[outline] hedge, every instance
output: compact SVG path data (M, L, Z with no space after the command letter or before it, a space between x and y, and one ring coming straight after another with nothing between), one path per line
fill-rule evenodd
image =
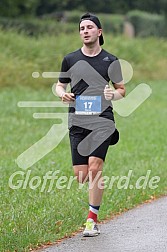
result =
M43 19L31 18L25 19L17 18L19 19L13 18L14 19L2 18L1 16L0 21L0 26L2 30L14 30L18 32L22 32L28 35L33 36L38 36L43 34L56 35L60 33L71 33L75 31L76 31L76 26L74 23L70 23L60 22L55 20L47 19Z
M127 19L131 22L134 27L135 31L135 35L141 37L155 36L160 37L166 37L167 35L165 21L165 17L161 15L147 13L142 11L135 10L133 11L128 12L127 17Z

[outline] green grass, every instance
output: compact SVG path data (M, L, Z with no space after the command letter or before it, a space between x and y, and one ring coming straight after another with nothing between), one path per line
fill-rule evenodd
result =
M77 34L54 37L43 37L36 39L14 33L0 32L0 55L1 59L0 66L0 85L1 89L0 98L1 103L0 110L1 115L0 136L0 153L1 157L0 168L1 179L0 184L0 195L1 199L0 212L0 251L26 251L41 244L54 241L69 234L82 226L87 215L88 203L88 188L86 184L81 191L76 181L73 182L70 190L56 188L56 180L52 191L48 193L49 183L47 183L45 191L41 192L41 185L36 189L32 190L29 185L34 176L39 176L42 182L46 172L59 170L58 178L62 175L73 176L68 135L66 135L59 146L27 170L23 170L17 166L15 160L20 154L45 135L56 121L52 119L44 120L37 120L32 118L33 112L54 112L60 110L53 108L17 108L17 101L52 101L57 99L51 92L52 84L57 80L51 79L33 79L30 74L34 71L59 71L63 55L80 47L80 41ZM117 126L121 133L120 142L115 146L109 148L104 168L104 175L109 177L116 176L127 176L129 170L133 170L130 184L134 185L140 176L145 175L147 171L151 169L150 179L154 176L160 176L160 181L156 189L118 189L116 181L111 189L107 188L104 193L103 201L99 215L99 220L102 220L125 210L133 207L148 199L166 194L167 190L166 179L167 174L165 161L166 153L166 140L167 136L166 129L166 80L167 76L166 67L167 61L165 57L167 50L167 41L150 38L129 40L123 37L112 37L106 34L105 39L105 49L130 62L134 70L134 75L131 83L127 85L127 93L131 91L136 85L142 82L148 83L152 89L152 95L133 114L126 118L116 115ZM25 180L27 171L31 171L26 189L13 189L9 188L9 177L17 171L23 172L23 176L18 175L13 182L17 185L17 180Z
M1 160L1 176L0 187L1 191L0 228L1 233L0 238L0 251L27 251L31 247L35 247L41 244L54 241L80 228L83 224L87 215L88 203L88 189L86 184L81 191L76 181L72 183L71 189L57 189L55 183L52 191L47 193L49 182L43 192L40 192L41 186L34 190L31 189L28 184L27 188L14 190L9 187L9 179L12 174L17 171L21 171L26 174L24 176L18 175L14 183L19 179L25 180L27 170L23 170L16 165L15 160L17 156L47 133L55 120L36 120L32 118L32 112L43 111L53 112L56 109L51 108L46 109L24 108L17 108L17 102L21 100L46 100L50 101L55 99L50 89L42 89L36 90L26 87L16 87L14 88L4 88L1 92L0 96L1 102L1 142L0 146ZM129 184L134 185L139 177L146 174L147 170L151 170L150 178L154 176L160 176L160 181L156 189L149 189L148 186L144 189L118 189L116 181L111 189L106 188L98 220L102 220L132 207L152 197L156 197L166 194L166 177L167 173L165 160L166 154L166 138L167 136L165 128L166 122L166 100L165 96L166 88L165 81L153 81L149 83L153 91L151 97L131 115L125 119L116 114L117 126L121 133L121 138L119 143L114 147L110 147L104 167L104 175L111 177L114 176L127 176L130 169L133 173ZM73 176L68 136L67 134L59 146L28 170L31 170L29 181L35 176L39 176L42 179L46 172L60 170L58 176L64 175ZM132 87L129 85L129 92Z
M56 81L53 79L45 79L41 77L37 79L32 78L32 72L37 71L41 74L44 71L60 71L60 67L63 56L68 53L75 50L81 46L78 30L77 29L75 34L64 34L57 36L44 36L37 39L33 37L29 37L12 32L4 32L0 31L0 59L1 57L0 66L1 72L0 87L21 85L33 87L37 89L42 86L45 87L49 87L51 82ZM139 39L128 39L124 37L116 37L111 34L104 34L105 40L104 48L117 56L130 62L134 71L134 80L144 81L153 79L160 80L167 79L167 72L166 70L167 60L165 56L167 53L167 44L166 40L153 38Z

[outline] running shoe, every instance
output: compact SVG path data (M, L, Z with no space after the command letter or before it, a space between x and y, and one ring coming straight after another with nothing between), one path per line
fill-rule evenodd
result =
M87 221L84 225L86 226L84 231L83 232L83 236L92 236L90 237L96 236L100 234L100 231L97 225L94 221L94 220L90 218L88 219L87 220Z

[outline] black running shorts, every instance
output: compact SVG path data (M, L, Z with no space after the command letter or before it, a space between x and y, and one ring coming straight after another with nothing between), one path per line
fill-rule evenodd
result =
M72 126L69 131L69 135L71 148L72 160L73 165L81 165L88 164L88 160L90 156L98 157L104 161L107 153L108 148L110 144L110 138L106 140L90 154L87 156L80 155L80 154L77 149L79 143L87 136L93 131L76 126Z

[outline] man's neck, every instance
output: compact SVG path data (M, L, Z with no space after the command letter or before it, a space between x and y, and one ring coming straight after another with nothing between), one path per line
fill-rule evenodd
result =
M84 44L82 48L81 49L81 50L84 55L92 57L97 55L101 52L102 48L101 49L100 45L95 46L91 47L89 45L89 47Z

